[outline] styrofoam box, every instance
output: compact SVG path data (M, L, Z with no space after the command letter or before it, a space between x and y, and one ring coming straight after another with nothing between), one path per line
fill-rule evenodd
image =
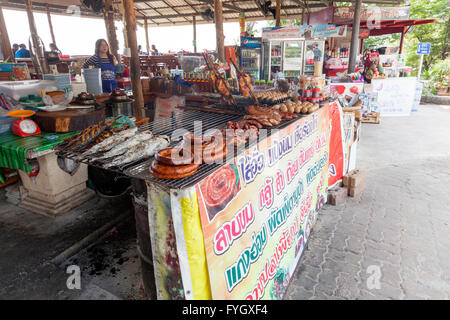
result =
M55 88L52 90L56 90L57 84L55 81L45 80L25 80L23 81L4 81L0 82L0 92L16 100L31 95L39 95L40 91L49 88Z

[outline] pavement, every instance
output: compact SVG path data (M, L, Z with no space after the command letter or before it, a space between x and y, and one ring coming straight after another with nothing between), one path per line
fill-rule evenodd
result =
M338 206L324 206L311 233L308 245L298 265L285 296L285 300L316 299L338 300L355 299L367 300L378 299L450 299L450 184L450 106L420 105L419 112L408 117L383 117L380 124L363 124L357 158L357 167L366 172L366 187L363 193Z

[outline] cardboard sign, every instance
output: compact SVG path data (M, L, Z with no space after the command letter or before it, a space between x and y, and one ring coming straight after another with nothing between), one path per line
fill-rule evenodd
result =
M414 77L404 77L401 78L373 79L371 83L372 85L372 91L377 94L377 103L380 112L380 116L409 116L413 107L416 94L416 85L417 79Z

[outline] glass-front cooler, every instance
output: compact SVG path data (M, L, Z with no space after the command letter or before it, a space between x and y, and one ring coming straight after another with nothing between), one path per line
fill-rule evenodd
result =
M243 68L244 72L248 73L254 80L260 80L261 60L261 56L262 44L260 38L248 38L244 37L241 38L240 61L240 67Z
M323 61L324 57L324 48L325 42L322 40L309 40L305 42L304 49L303 70L303 74L307 75L322 74Z
M284 45L283 52L283 57L282 66L283 74L285 78L298 78L300 75L302 70L303 54L303 47L304 41L284 41L283 44Z

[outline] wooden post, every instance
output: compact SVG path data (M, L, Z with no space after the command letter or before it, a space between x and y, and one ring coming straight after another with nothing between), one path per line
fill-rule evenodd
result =
M400 43L399 50L399 54L401 54L403 49L404 41L404 36L406 31L406 27L403 27L403 29L401 33Z
M364 38L361 38L360 41L360 48L359 53L361 54L363 53L364 43Z
M105 0L104 14L104 18L107 36L107 40L109 44L111 53L116 57L117 61L121 62L120 61L120 58L118 52L118 46L119 48L116 32L114 17L114 11L113 4L112 0Z
M281 25L281 17L280 19L281 13L281 0L276 0L276 27L280 27Z
M197 49L196 34L196 17L194 14L193 19L193 41L194 53L197 53Z
M148 21L147 16L144 16L144 25L145 33L146 43L146 47L147 53L151 54L150 53L150 46L149 42L148 25Z
M9 38L3 14L2 8L0 5L0 34L1 40L0 38L1 44L1 48L3 55L4 61L8 60L9 57L10 61L14 61L14 56Z
M349 61L348 68L348 72L349 74L355 72L356 57L358 53L358 40L360 29L360 16L361 6L362 0L357 0L355 1L354 12L354 17L352 27L352 33L350 51Z
M50 10L48 4L46 4L46 9L48 21L50 32L52 40L52 43L56 45L56 41L53 28L51 17Z
M140 60L139 56L136 32L137 27L136 24L136 19L134 7L134 0L123 0L123 7L124 11L123 14L125 18L126 22L126 36L128 40L128 44L131 52L130 65L130 75L134 100L135 100L133 108L135 116L145 116L144 99L142 89L142 85L140 77L141 70L140 69Z
M40 66L41 72L43 74L49 73L49 70L47 62L43 54L44 49L41 45L38 34L37 35L37 30L33 14L32 4L32 0L25 0L26 9L27 13L32 42L32 44L34 47L34 53L37 59Z
M214 0L214 16L216 32L216 49L218 56L218 57L221 62L225 62L225 51L224 44L223 23L223 17L222 0Z

